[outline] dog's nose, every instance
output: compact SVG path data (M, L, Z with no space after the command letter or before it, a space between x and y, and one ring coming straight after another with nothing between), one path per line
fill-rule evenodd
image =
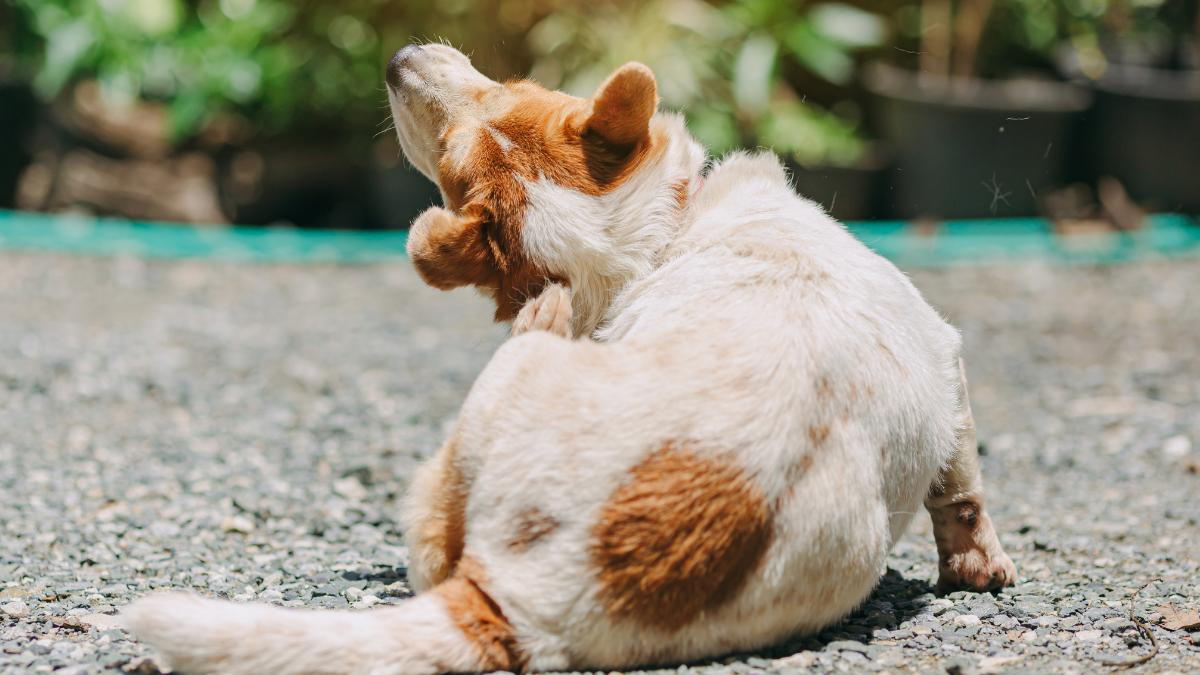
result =
M393 89L398 89L401 83L400 72L408 62L409 62L423 49L418 45L407 45L396 52L390 61L386 69L385 78L389 86Z

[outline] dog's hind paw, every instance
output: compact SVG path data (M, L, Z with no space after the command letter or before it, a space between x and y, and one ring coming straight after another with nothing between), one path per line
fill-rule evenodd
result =
M565 337L571 337L572 299L570 290L561 284L555 283L546 287L538 297L525 303L512 324L512 336L532 331L545 331Z
M935 534L939 555L939 577L936 591L940 595L959 590L966 590L978 592L995 591L1017 583L1017 571L1010 557L1003 550L990 519L980 503L962 502L945 506L934 514Z

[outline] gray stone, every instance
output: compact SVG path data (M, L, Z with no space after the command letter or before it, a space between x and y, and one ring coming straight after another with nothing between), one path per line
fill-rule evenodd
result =
M868 648L866 644L851 640L838 640L827 644L825 649L832 651L845 651L856 652L866 654Z
M118 629L100 630L82 622L90 614L108 616L149 591L175 589L312 608L362 606L370 596L392 604L412 595L400 566L408 555L394 513L418 460L439 446L469 386L507 335L490 321L492 309L469 293L441 294L425 288L406 263L371 266L228 265L202 261L140 261L144 285L124 287L111 260L0 251L0 492L0 605L20 600L30 612L23 620L0 612L0 673L70 668L157 673L146 648ZM1200 390L1200 350L1192 349L1200 324L1193 288L1200 288L1200 260L1089 268L1026 264L910 270L923 293L962 330L979 431L989 450L983 468L991 516L1020 573L1020 584L995 595L967 593L935 598L927 582L937 579L936 552L928 532L902 537L888 558L891 570L860 609L823 639L859 638L858 649L826 649L810 636L754 653L684 666L685 673L787 671L788 656L812 654L790 662L814 672L938 672L949 656L984 671L987 657L1015 654L1022 660L1003 668L1040 673L1090 673L1092 651L1119 658L1149 649L1127 618L1127 599L1150 579L1162 580L1139 592L1135 610L1148 620L1162 603L1188 607L1200 594L1195 548L1196 484L1161 451L1172 438L1200 439ZM1200 667L1192 636L1153 626L1164 647L1149 667L1158 672L1196 672ZM238 516L254 526L221 531ZM982 620L976 627L954 624L968 614Z
M23 601L15 600L0 605L0 613L16 619L22 619L28 617L30 613L29 606Z

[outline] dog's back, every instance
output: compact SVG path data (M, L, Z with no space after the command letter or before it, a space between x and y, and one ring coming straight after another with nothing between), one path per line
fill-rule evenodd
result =
M465 556L487 561L490 594L537 643L559 643L532 660L541 667L614 666L682 659L761 645L791 633L828 626L861 601L877 581L888 549L916 511L935 473L956 447L958 333L945 324L892 265L871 253L811 204L794 196L775 158L738 156L717 167L697 195L695 221L661 267L618 298L596 345L533 332L507 342L481 377L464 409L456 443L473 449L471 501ZM533 520L537 542L513 547Z

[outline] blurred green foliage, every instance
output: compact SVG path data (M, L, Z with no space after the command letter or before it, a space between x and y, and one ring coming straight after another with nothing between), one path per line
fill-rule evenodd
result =
M1189 49L1196 39L1196 17L1200 10L1198 0L993 0L979 47L981 53L975 75L989 78L1004 77L1033 68L1054 69L1066 49L1074 51L1086 70L1097 76L1112 61L1167 67L1178 67L1180 51ZM896 42L903 50L896 59L914 66L923 47L924 29L921 17L922 8L934 3L928 1L895 3L888 12L896 29ZM959 6L963 0L935 0Z
M854 73L854 51L883 44L887 29L875 15L845 4L782 2L778 0L745 0L717 5L693 0L648 0L633 7L616 5L562 7L533 27L528 35L534 56L533 78L577 95L588 96L611 70L630 59L644 62L656 72L664 104L684 112L694 133L716 153L740 146L768 145L802 163L855 164L864 153L865 143L856 130L856 124L808 102L785 80L788 67L801 67L839 86L849 85Z
M1007 0L998 4L992 23L993 30L986 37L985 75L995 74L1003 68L1005 60L1022 64L1053 61L1065 47L1071 46L1083 62L1083 69L1099 74L1106 62L1113 60L1167 66L1173 51L1194 28L1184 17L1187 3L1200 6L1192 0Z
M135 0L109 4L95 0L17 0L30 14L34 28L45 39L43 56L35 84L42 95L50 97L82 73L97 77L105 95L119 100L141 97L168 102L176 131L182 134L193 130L210 110L230 106L255 106L267 124L282 122L299 94L290 81L295 70L303 64L330 71L344 64L298 63L302 51L272 37L289 28L296 18L293 7L277 0L230 0L189 8L179 0ZM339 94L316 85L305 95L335 97Z
M215 114L233 111L249 119L262 135L320 129L356 137L385 117L381 69L391 51L415 39L443 39L470 52L485 74L502 78L528 73L549 86L588 95L610 70L628 60L642 60L656 70L665 104L685 112L696 133L717 152L740 145L768 144L804 163L854 164L865 150L853 104L834 105L837 114L807 101L802 81L808 78L849 100L858 62L867 54L912 63L921 43L921 0L643 0L346 0L334 3L311 0L0 0L0 15L10 25L0 39L0 60L25 60L36 72L35 87L47 99L81 78L95 78L112 100L142 98L167 104L177 137L188 136ZM1196 0L995 0L980 49L979 73L997 77L1016 67L1045 66L1065 41L1084 59L1101 59L1115 41L1153 61L1179 41L1179 33L1193 30Z
M279 0L11 0L23 24L33 35L12 41L37 70L35 85L42 96L49 99L79 77L96 77L104 94L114 100L140 98L167 102L177 136L187 136L215 112L237 111L251 118L260 131L267 134L297 127L344 127L379 121L383 99L381 68L391 47L435 35L458 41L476 40L487 31L487 14L473 11L487 4L494 11L501 3L441 2L430 0L352 0L337 3Z

